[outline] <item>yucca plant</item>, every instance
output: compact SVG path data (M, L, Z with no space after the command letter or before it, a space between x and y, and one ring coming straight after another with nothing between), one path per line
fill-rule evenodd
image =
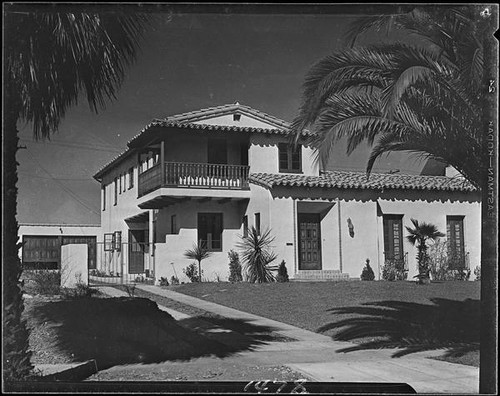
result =
M267 230L260 234L257 229L253 226L249 229L248 236L241 239L237 246L241 251L247 277L247 281L254 283L261 283L274 282L275 278L272 272L277 270L276 266L269 266L277 257L277 255L271 251L271 243L275 240L271 235L271 231Z
M213 253L207 249L205 244L200 240L197 244L193 244L192 248L185 251L184 256L189 259L196 260L198 263L198 272L199 282L202 283L202 273L201 264L202 260L209 258Z
M414 227L412 228L407 226L405 227L409 234L406 238L411 244L418 248L417 258L419 273L417 276L420 282L423 282L429 278L429 271L430 273L429 262L428 247L427 245L428 241L434 241L441 237L445 237L445 234L439 231L435 225L423 222L421 223L414 219L410 219Z

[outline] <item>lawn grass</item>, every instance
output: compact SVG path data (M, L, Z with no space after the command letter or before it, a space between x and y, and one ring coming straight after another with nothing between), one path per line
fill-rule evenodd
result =
M336 339L362 344L360 349L379 347L387 348L394 347L405 348L409 352L428 349L447 349L450 361L460 362L463 355L463 364L478 365L480 282L438 282L427 285L418 285L413 282L353 282L298 282L261 284L239 283L193 283L171 287L175 291L272 319L331 336Z

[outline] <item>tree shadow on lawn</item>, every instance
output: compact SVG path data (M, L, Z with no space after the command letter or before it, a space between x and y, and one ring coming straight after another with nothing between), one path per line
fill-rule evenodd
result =
M83 298L59 301L42 304L34 309L34 319L39 323L46 322L54 327L56 334L55 347L74 356L74 361L96 360L99 371L117 365L140 363L158 363L171 360L183 360L212 355L219 357L225 357L240 351L253 349L269 340L269 335L272 329L264 326L257 326L238 320L216 320L212 323L204 320L190 323L190 318L177 322L171 315L160 310L155 302L144 298ZM219 326L229 325L241 332L237 334L221 330Z
M320 327L319 332L334 332L331 338L341 341L358 341L358 345L341 349L339 352L348 352L371 349L399 348L391 357L399 357L417 352L441 349L446 349L445 356L457 357L479 349L480 331L480 301L469 299L460 301L438 298L432 298L433 305L394 301L385 301L361 304L363 306L336 308L327 310L336 315L350 315L346 318Z

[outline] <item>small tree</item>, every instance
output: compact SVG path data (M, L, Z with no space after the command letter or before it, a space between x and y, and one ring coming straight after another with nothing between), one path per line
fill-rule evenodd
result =
M366 262L366 264L362 271L360 278L364 281L372 281L375 279L375 275L369 263L370 261L367 257Z
M193 262L185 268L183 270L184 274L189 278L192 283L201 282L201 272L199 275L196 264Z
M270 263L276 259L277 255L270 250L270 245L274 239L270 235L270 230L266 230L262 235L252 226L246 238L242 238L241 242L238 244L238 248L242 250L242 255L247 275L247 280L252 283L260 283L273 282L275 279L272 272L278 268L269 266Z
M289 282L289 278L285 261L283 259L278 268L278 272L276 277L276 281L279 282Z
M438 228L434 225L429 223L420 223L414 219L410 219L414 226L414 228L406 227L409 234L406 238L412 245L417 246L418 251L417 258L419 273L416 277L419 279L418 283L424 283L429 280L429 274L430 270L429 265L429 259L427 242L430 240L436 241L439 237L443 237L446 235L436 229Z
M202 280L202 273L201 264L202 260L206 259L212 255L212 252L208 251L205 246L200 240L198 244L194 244L192 249L185 251L184 255L186 258L195 260L198 262L198 266L199 282L203 281Z
M232 282L240 282L243 280L242 275L242 267L240 262L238 253L234 250L230 250L228 253L229 261L229 266L230 272L228 281Z

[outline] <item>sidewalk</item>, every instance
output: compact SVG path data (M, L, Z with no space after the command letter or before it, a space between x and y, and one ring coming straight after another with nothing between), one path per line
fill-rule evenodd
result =
M326 382L394 382L407 383L420 393L478 393L479 381L479 370L473 367L445 362L426 358L439 355L443 352L438 351L411 354L400 358L390 358L395 350L366 350L339 354L338 350L353 345L352 343L334 341L329 337L276 321L230 308L155 286L147 285L137 285L136 288L161 296L228 318L244 320L254 325L270 327L276 333L297 340L293 342L272 342L259 346L253 350L238 353L234 356L241 362L251 361L271 365L276 364L285 365L317 381ZM111 287L101 287L102 292L114 296L123 296L127 294ZM159 308L169 313L178 320L183 319L189 316L174 310L159 306Z

